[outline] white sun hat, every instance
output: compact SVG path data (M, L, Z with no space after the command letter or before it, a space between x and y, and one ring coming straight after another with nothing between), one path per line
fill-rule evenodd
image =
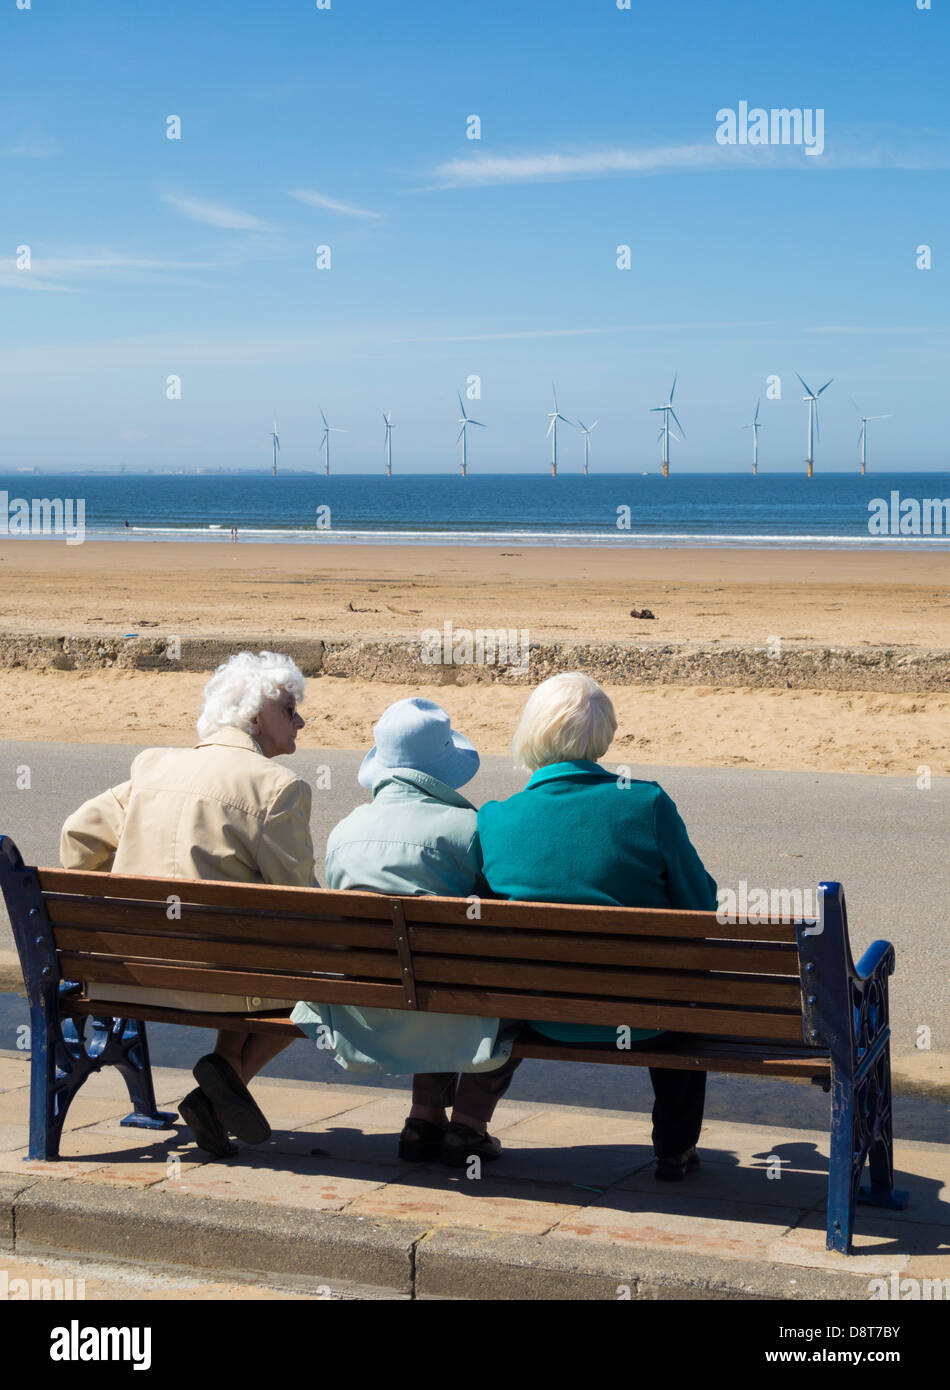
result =
M456 789L468 782L478 770L480 759L473 743L451 728L450 716L437 704L427 699L412 697L395 702L383 714L374 728L375 745L362 762L357 779L364 788L371 788L381 775L390 769L405 768L423 772Z

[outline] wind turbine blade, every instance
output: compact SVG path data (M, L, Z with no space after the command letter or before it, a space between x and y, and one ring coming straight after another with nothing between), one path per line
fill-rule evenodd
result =
M458 434L456 442L458 443L462 438L464 434L465 429L465 425L463 424Z
M460 393L457 392L461 411L463 419L467 419L464 407Z
M584 423L580 417L578 417L578 424L581 429L588 433L587 428Z
M678 379L678 374L674 374L673 382L671 388L669 399L671 405L673 397L675 391L675 387Z
M325 427L328 427L328 423L325 415L322 409L320 411L323 422Z
M552 417L545 437L549 437L555 425L556 417Z
M760 397L757 401L757 403L753 423L757 423L759 414L760 403Z
M817 394L819 396L832 383L834 379L829 379L819 390Z
M477 420L472 419L468 422L482 428L487 428L482 422L478 422Z
M796 372L796 375L806 391L810 397L816 394L812 392L811 389L800 374Z
M597 426L598 422L596 419L590 427L589 428L591 432Z
M685 438L685 432L675 413L670 406L670 414L675 422L677 426L684 438Z
M667 406L651 408L650 413L656 413L664 411L668 409Z

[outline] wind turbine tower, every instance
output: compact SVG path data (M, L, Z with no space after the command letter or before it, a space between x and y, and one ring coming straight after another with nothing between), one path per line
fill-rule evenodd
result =
M674 374L673 381L668 401L665 405L651 409L651 413L664 412L664 421L661 433L664 438L664 443L662 465L662 476L669 477L669 443L671 435L670 426L670 417L674 420L682 435L685 440L685 432L675 413L672 403L678 374Z
M387 477L391 477L392 469L391 430L392 432L391 412L386 412L383 417L384 418L386 431L384 443L384 451L386 455L386 461Z
M565 423L573 426L573 422L569 420L560 413L553 381L552 382L552 391L554 403L554 410L549 415L550 422L547 433L552 439L552 477L557 477L557 454L556 450L557 440L557 423L559 419Z
M814 443L816 439L820 440L820 434L818 414L818 399L834 379L830 379L817 392L813 392L798 372L795 373L808 394L803 398L809 405L807 469L807 478L813 478L814 451Z
M333 432L346 432L346 430L339 427L330 427L326 417L322 409L320 411L324 426L324 432L321 447L321 451L325 452L325 476L330 476L330 457L329 434Z
M861 424L859 438L861 473L862 477L866 474L867 458L867 441L868 437L867 424L870 420L876 420L894 417L892 413L868 417L861 416L857 405L852 398L852 403L858 413Z
M457 393L461 412L461 416L458 422L460 428L457 442L461 441L462 448L461 455L461 477L467 477L467 450L466 431L469 425L474 425L482 428L486 428L482 423L467 416L464 407L460 393Z
M271 434L273 449L272 477L277 478L277 457L280 447L277 423L275 417L274 428Z
M755 414L752 422L743 426L743 429L752 429L753 433L753 476L757 476L757 434L758 430L761 426L758 420L760 404L760 399L757 401Z
M585 438L584 442L585 446L584 465L583 471L585 476L589 474L590 449L590 435L599 422L595 420L590 427L585 426L582 420L579 417L578 424L584 434Z

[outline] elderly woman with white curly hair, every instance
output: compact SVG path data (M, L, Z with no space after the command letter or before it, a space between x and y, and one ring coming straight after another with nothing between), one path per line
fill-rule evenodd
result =
M305 724L296 707L304 698L306 679L291 658L266 651L238 653L220 666L206 686L197 728L199 741L192 749L154 748L143 751L132 762L130 779L85 802L63 825L60 860L66 869L315 887L313 846L310 829L311 791L308 783L272 759L295 752L296 736ZM178 1107L201 1147L217 1158L236 1152L227 1132L253 1144L265 1141L271 1130L245 1085L287 1043L237 1028L219 1033L214 1053L200 1059L193 1072L200 1085ZM293 1007L296 1001L184 992L131 986L89 984L89 997L215 1012L251 1012Z
M657 783L618 776L600 764L617 730L616 714L608 695L592 678L577 672L553 676L530 695L511 746L516 762L532 774L525 788L505 801L484 803L477 816L484 877L493 893L507 899L630 907L715 910L718 906L716 884L705 869L672 800ZM653 1136L658 1180L679 1181L698 1166L697 1144L703 1117L706 1073L650 1068L654 1091ZM617 1043L616 1027L534 1021L533 1030L561 1043ZM630 1033L632 1047L645 1043L651 1052L672 1044L674 1035L633 1028Z

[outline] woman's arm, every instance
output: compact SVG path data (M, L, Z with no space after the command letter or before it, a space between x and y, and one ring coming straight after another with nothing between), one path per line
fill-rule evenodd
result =
M661 788L655 803L655 831L658 845L665 864L672 907L696 910L714 910L718 909L717 884L707 872L698 853L690 840L684 823L672 799Z
M258 866L265 882L288 886L319 887L314 872L314 852L310 827L310 820L312 796L309 784L301 779L297 779L282 790L276 798L265 819L258 848Z
M115 854L124 825L126 811L133 782L128 780L87 801L66 820L61 833L60 857L62 866L67 869L111 871Z

